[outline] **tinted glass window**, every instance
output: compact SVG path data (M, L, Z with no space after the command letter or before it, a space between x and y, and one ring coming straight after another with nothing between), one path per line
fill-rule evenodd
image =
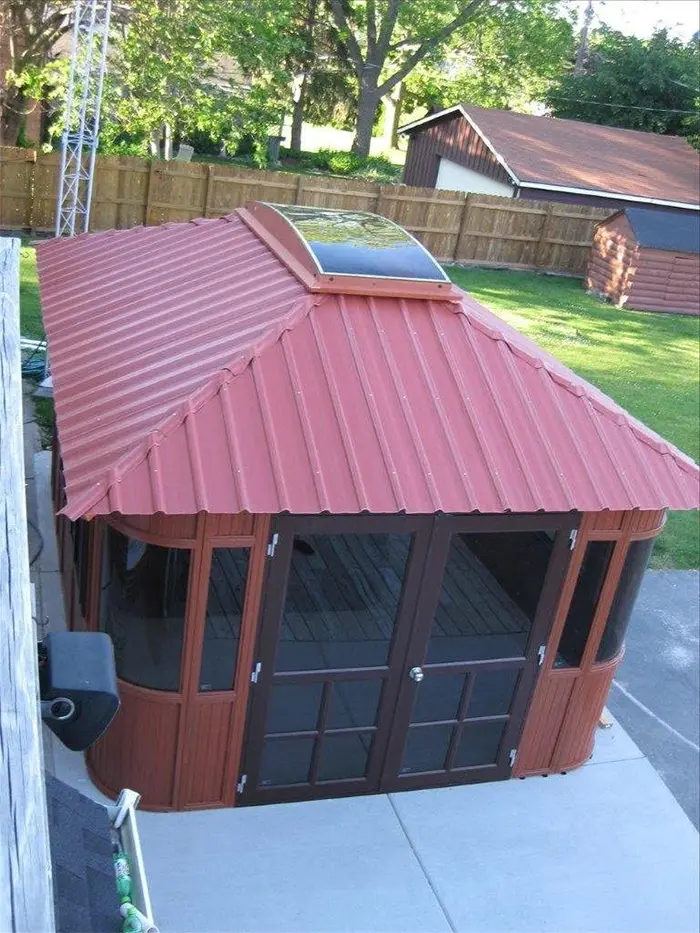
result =
M276 209L291 223L311 251L324 274L364 275L427 281L450 281L445 273L429 253L405 230L384 217L358 211L347 211L291 205L273 205Z
M460 533L452 537L426 659L430 663L436 663L524 656L544 583L553 547L553 538L540 532L508 532L504 533Z
M249 554L249 550L242 548L214 548L212 558L207 606L200 677L200 691L232 689L234 679L243 613Z
M590 541L587 546L581 566L562 634L555 663L555 667L579 667L581 662L608 569L615 542L607 541Z
M117 673L120 678L138 685L160 690L177 691L179 686L190 558L190 550L162 547L129 538L109 526L105 532L100 607L101 629L110 635L114 643Z
M654 539L632 542L629 547L617 589L596 658L597 663L610 660L618 654L622 647L626 631L644 574L647 568L654 544Z

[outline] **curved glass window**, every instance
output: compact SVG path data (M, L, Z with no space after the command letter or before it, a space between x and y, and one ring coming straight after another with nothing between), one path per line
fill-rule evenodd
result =
M105 531L100 606L100 628L110 635L114 644L118 677L133 684L159 690L175 691L179 688L189 570L191 551L184 549L164 547L129 538L108 525Z
M562 633L554 666L559 667L579 667L582 659L614 549L614 541L590 541L587 545Z
M597 663L608 661L615 657L621 650L629 621L655 542L654 538L645 540L632 542L629 546L615 595L596 658Z

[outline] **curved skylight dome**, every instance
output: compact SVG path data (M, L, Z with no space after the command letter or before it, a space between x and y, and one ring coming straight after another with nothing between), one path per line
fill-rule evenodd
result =
M405 230L387 218L366 212L339 210L291 205L274 205L269 206L279 213L295 230L314 259L319 272L325 275L365 276L416 281L450 282L442 268L420 243Z

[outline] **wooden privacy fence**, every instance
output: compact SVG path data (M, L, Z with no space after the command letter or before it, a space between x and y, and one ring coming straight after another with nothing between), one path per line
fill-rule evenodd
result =
M165 162L126 157L98 157L96 169L90 227L94 231L226 215L250 199L376 212L393 220L414 234L438 260L478 265L496 265L584 275L595 223L610 215L611 210L587 206L511 199L503 197L394 185L380 185L362 180L262 171L218 164ZM0 228L44 232L53 230L59 163L59 154L38 155L32 150L0 147Z

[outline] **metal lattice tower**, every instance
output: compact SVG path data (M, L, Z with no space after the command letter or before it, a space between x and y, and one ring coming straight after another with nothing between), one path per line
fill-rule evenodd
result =
M98 144L102 90L105 71L111 6L111 0L76 0L75 4L71 59L67 95L56 212L56 236L72 236L78 233L87 232L93 184L95 157Z

